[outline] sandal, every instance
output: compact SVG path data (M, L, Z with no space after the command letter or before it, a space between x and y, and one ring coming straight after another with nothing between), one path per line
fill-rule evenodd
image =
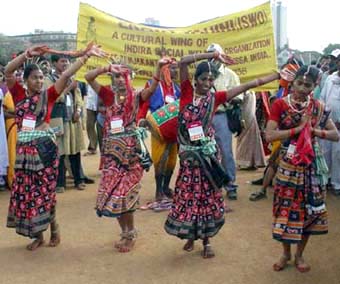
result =
M307 272L311 270L311 267L307 264L305 262L303 257L301 256L299 257L295 255L295 265L298 271L302 273L303 273Z
M167 199L164 199L157 203L159 204L153 208L152 207L153 211L158 212L170 210L172 206L172 201L171 201Z
M140 210L147 210L152 209L158 206L159 202L160 201L150 201L146 203L146 204L139 207Z
M53 230L51 230L51 236L49 244L50 247L55 247L59 245L61 241L60 232L59 224L56 224L55 229Z
M282 255L280 258L279 262L275 263L274 263L273 267L274 271L282 271L287 265L288 261L292 260L291 259L291 255Z
M86 154L85 152L83 156L87 156L96 155L97 153L97 151L95 150L90 150L86 152Z
M136 229L132 229L131 231L125 233L124 237L125 239L124 243L118 248L118 251L121 253L126 253L131 251L135 244L137 236L137 231Z
M249 199L251 201L256 201L267 198L266 190L265 189L261 189L261 190L253 192L250 196Z

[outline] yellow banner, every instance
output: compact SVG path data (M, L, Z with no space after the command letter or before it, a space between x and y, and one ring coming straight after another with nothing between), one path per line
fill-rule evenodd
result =
M268 2L251 9L196 24L188 27L174 28L148 26L134 23L112 16L84 3L80 3L78 22L77 49L84 48L88 42L93 41L102 46L104 50L112 54L118 60L133 67L137 71L133 86L144 86L145 82L151 78L162 50L169 56L174 57L178 60L185 55L195 53L204 52L211 43L219 43L227 54L236 60L237 64L230 66L240 77L242 83L271 73L277 69L273 32L272 17L270 3ZM109 64L105 59L91 58L86 65L77 73L77 79L82 81L86 72L98 66L103 66ZM277 82L261 87L261 90L272 90L277 89ZM103 84L110 84L110 78L106 75L99 78Z

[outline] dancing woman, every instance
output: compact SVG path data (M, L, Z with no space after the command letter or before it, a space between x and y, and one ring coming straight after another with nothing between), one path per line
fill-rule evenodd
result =
M11 193L7 223L7 227L14 228L18 234L34 239L32 243L27 246L27 250L34 250L44 244L43 232L51 225L51 236L49 245L53 247L60 243L60 236L59 227L56 220L56 191L55 193L58 162L58 153L54 135L49 126L50 116L54 102L62 92L70 78L86 61L91 55L101 56L102 52L97 46L91 45L77 61L67 69L59 79L50 87L46 91L43 87L44 83L44 76L38 64L28 64L24 71L24 78L26 89L17 82L14 73L17 68L24 64L27 59L42 55L49 49L45 46L37 46L29 48L23 53L8 63L5 70L6 82L14 100L16 115L16 123L19 131L16 152L15 175Z
M224 202L221 189L215 174L219 165L212 126L212 118L217 107L249 89L269 82L278 78L278 73L260 79L243 84L226 91L211 92L217 73L215 65L207 61L203 61L197 66L194 76L194 88L190 83L188 65L198 60L209 59L219 60L223 63L227 63L231 60L224 54L216 52L189 55L182 58L180 62L180 74L181 90L180 111L178 119L178 135L180 167L176 182L174 197L174 204L165 223L165 232L183 239L188 239L183 249L189 251L193 250L195 240L203 239L203 258L210 258L215 256L210 243L210 238L217 234L224 223ZM223 174L221 179L227 175Z
M128 67L120 65L110 65L106 67L99 67L88 72L85 77L89 84L102 100L106 108L104 125L103 130L103 141L101 162L102 168L102 174L97 196L96 208L98 217L104 216L117 218L119 224L121 229L121 239L113 245L118 251L123 253L131 251L134 246L136 240L137 234L134 223L134 215L139 197L140 183L144 169L150 167L147 163L143 166L143 162L147 162L147 159L143 161L142 156L143 151L145 156L145 149L143 140L143 135L136 126L136 117L140 100L146 101L152 93L145 89L140 93L133 92L130 80L131 71ZM108 87L100 85L96 80L98 76L107 73L111 74L112 85ZM159 60L157 69L154 77L159 78L161 66L172 63L167 59ZM156 87L158 82L153 82L150 87Z

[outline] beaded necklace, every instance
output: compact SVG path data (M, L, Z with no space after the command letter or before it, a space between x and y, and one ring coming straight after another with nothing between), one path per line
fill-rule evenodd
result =
M292 103L291 94L289 94L287 98L289 107L295 112L297 113L301 113L305 111L305 109L309 106L310 102L310 96L307 97L307 100L303 105L301 110L297 109Z

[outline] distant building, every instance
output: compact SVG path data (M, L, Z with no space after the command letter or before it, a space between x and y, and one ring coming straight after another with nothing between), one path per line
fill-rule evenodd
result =
M156 19L152 18L154 17L148 17L150 18L146 18L144 24L152 26L160 26L160 21Z
M25 46L34 45L46 44L51 48L59 50L76 50L76 33L65 33L61 31L55 31L57 32L49 31L45 31L37 29L33 33L21 35L13 36L8 36L9 43L11 40L22 41Z
M285 48L288 47L287 25L287 7L279 0L273 0L272 3L272 10L273 20L274 32L276 51L278 53Z

